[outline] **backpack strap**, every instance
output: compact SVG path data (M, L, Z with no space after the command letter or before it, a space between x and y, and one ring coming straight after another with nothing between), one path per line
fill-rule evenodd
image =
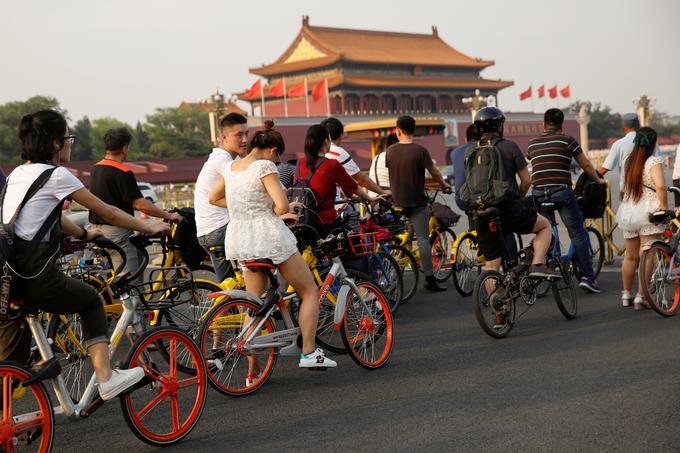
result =
M327 160L325 157L318 157L314 163L312 167L304 181L304 187L308 187L312 177L315 172L320 166L323 162ZM296 178L300 179L300 162L299 160L296 169Z
M42 172L29 188L26 194L12 217L8 223L14 224L20 212L28 201L45 185L57 167L55 166ZM2 222L6 192L8 184L5 185L0 196L0 222Z
M374 174L376 185L380 186L378 174L378 166L381 155L384 154L384 151L381 153L376 157L374 169Z

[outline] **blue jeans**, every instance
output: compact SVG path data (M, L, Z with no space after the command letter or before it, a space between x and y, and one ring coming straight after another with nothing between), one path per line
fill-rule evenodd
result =
M206 251L210 257L217 277L221 283L225 278L234 276L234 273L232 265L230 261L226 260L224 251L225 241L225 236L227 225L225 225L209 233L198 238L198 242ZM217 246L217 250L213 248Z
M581 275L593 280L594 274L590 253L590 246L587 232L584 225L584 219L580 208L578 205L574 192L571 188L567 188L552 195L552 201L556 202L561 219L567 230L575 251L575 260ZM540 195L540 192L535 193Z

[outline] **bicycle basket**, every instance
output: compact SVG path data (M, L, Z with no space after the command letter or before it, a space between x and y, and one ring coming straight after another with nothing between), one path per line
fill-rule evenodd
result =
M349 254L358 257L370 255L376 251L379 232L373 232L371 233L366 233L352 234L347 236Z

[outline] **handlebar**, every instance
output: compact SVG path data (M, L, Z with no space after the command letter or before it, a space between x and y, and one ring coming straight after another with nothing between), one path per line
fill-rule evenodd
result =
M673 186L671 186L667 188L667 191L670 193L674 193L680 195L680 188Z

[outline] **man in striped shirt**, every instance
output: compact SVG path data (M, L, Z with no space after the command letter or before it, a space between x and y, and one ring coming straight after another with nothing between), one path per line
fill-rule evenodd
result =
M584 227L584 219L573 190L570 167L573 158L586 174L597 182L604 184L605 180L599 176L575 139L562 133L562 126L564 119L563 111L552 107L546 111L544 117L544 133L540 136L531 140L528 149L528 156L531 162L533 194L540 197L546 189L560 189L550 199L555 202L561 218L575 247L575 256L577 265L582 275L579 286L593 293L599 293L600 290L594 278L594 274L589 254L588 239L587 233Z

